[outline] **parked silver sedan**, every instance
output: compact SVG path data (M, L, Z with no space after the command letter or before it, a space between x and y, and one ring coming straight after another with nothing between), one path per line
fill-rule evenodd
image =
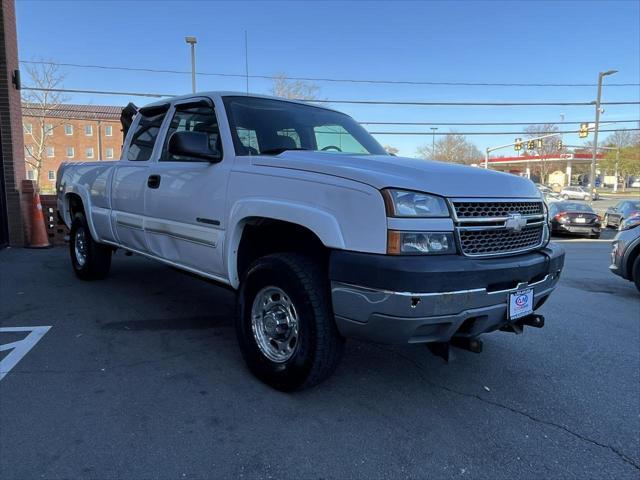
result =
M614 239L612 246L610 270L615 274L623 278L634 282L640 293L640 221L632 221L620 228L626 228L618 233Z

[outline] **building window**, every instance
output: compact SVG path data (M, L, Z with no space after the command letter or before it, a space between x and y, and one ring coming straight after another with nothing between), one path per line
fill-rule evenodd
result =
M105 128L105 136L109 136L109 137L113 135L113 127L110 125L106 125Z
M56 172L53 170L49 170L48 173L48 180L53 181L55 181L56 177Z
M114 157L114 149L110 147L107 147L105 152L106 156L106 159L113 159Z
M33 130L32 125L31 123L25 123L24 126L24 130L25 134L32 134Z
M45 124L44 131L45 129L45 135L48 136L52 136L53 134L53 128L54 128L52 124Z
M46 149L47 153L47 157L51 158L55 156L54 146L47 146Z
M73 158L74 156L74 147L67 147L66 150L66 157L69 158Z
M27 173L27 179L30 180L35 180L35 171L33 170L28 170Z
M94 156L94 151L93 147L87 147L85 151L85 156L88 158L93 158Z
M87 136L92 136L93 134L93 126L89 124L87 125L85 125L84 129L86 137Z
M64 129L66 135L73 135L73 125L69 124L65 124Z
M24 146L24 150L25 158L33 157L32 156L32 148L34 148L30 145L26 145Z

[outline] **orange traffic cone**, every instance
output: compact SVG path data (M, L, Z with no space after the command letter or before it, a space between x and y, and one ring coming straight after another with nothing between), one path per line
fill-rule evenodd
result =
M29 246L29 248L45 248L50 247L50 245L45 227L44 217L38 192L35 191L32 198L31 219L31 236Z

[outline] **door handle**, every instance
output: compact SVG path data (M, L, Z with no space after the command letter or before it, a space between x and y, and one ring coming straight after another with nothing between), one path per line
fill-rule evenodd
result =
M147 184L149 188L156 189L160 186L161 179L161 175L149 175Z

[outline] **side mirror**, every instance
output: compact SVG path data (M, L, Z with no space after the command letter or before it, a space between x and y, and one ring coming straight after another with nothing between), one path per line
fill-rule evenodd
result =
M214 163L220 162L222 159L220 153L212 149L209 144L209 137L206 132L186 131L178 131L173 133L169 139L168 150L170 154L195 158L205 160Z

